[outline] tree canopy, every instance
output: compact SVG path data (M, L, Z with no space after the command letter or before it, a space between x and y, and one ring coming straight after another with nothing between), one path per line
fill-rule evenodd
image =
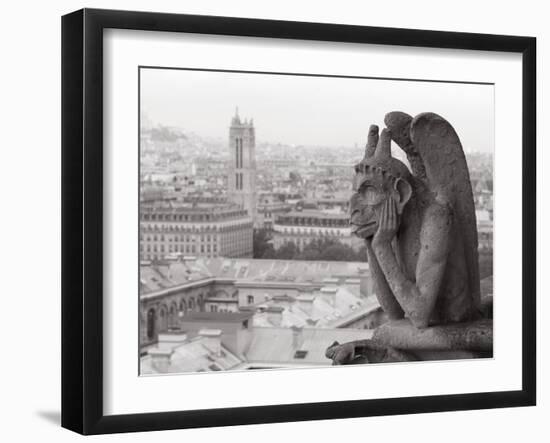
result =
M280 248L276 249L272 246L270 232L264 229L261 229L254 232L254 258L295 260L308 260L313 261L317 260L328 261L367 261L366 248L362 247L357 251L351 247L343 243L337 239L321 237L313 240L305 245L301 251L294 242L286 242Z

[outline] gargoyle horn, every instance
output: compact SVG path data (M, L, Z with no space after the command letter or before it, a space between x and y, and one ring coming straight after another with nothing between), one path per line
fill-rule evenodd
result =
M381 133L378 142L374 156L378 160L383 161L391 159L391 133L389 129L384 128Z
M373 156L376 150L379 138L379 127L376 125L371 125L369 129L368 135L368 139L365 151L365 155L364 158L367 159Z

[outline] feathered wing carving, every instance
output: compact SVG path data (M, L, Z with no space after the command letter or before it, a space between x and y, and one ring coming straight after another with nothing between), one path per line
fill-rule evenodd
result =
M435 195L438 200L449 203L453 209L455 222L464 235L464 248L468 274L469 286L475 305L479 306L480 291L477 228L473 195L468 168L464 152L459 138L451 124L440 116L434 113L421 113L413 119L405 113L396 112L386 115L385 123L392 132L392 138L406 153L415 176L425 182L428 187Z

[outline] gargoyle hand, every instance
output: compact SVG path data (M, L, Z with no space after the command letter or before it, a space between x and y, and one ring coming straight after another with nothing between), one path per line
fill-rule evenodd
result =
M384 243L388 244L392 241L396 234L398 226L398 222L397 205L393 198L389 197L385 202L382 208L379 225L378 229L373 238L373 246L377 244L379 245Z
M343 365L351 362L355 357L355 345L352 343L348 343L340 344L336 341L327 349L325 354L327 358L333 360L333 365Z

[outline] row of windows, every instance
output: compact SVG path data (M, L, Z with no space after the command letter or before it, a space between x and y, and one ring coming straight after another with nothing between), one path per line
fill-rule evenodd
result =
M311 237L297 237L299 238L293 237L277 237L275 240L275 248L278 248L285 244L285 243L290 242L294 243L296 246L300 248L310 243L315 238Z
M230 310L232 309L218 307L218 305L210 305L210 312L230 313L236 311Z
M166 257L166 255L161 253L160 254L156 254L152 253L153 254L141 254L140 256L140 260L146 260L151 261L164 260ZM202 257L209 258L215 258L219 256L217 253L210 253L208 254L203 254Z
M223 226L209 225L197 227L195 226L167 225L163 225L151 224L149 225L145 224L139 226L143 232L156 232L160 231L167 232L186 232L193 233L213 231L216 232L225 232L233 230L252 228L253 224L251 221L247 223L242 223L235 225Z
M166 240L170 242L197 242L195 241L205 242L216 241L218 236L210 235L202 235L199 237L190 236L186 235L178 236L171 236L162 234L158 235L156 234L151 236L149 235L145 236L142 234L140 234L140 240L151 241L164 241Z
M142 220L161 221L209 221L222 219L226 218L237 217L246 215L245 211L230 211L219 214L175 214L167 213L169 214L157 213L145 213L139 215Z
M345 227L349 225L349 219L336 219L338 220L330 219L304 218L286 217L282 216L278 223L297 226L308 226L331 227Z
M157 242L182 243L192 243L190 244L198 243L202 244L207 243L218 243L220 242L225 243L229 241L236 240L242 241L249 239L252 241L252 236L247 232L235 233L218 237L214 236L202 236L198 238L186 236L177 237L179 236L170 237L172 236L157 235L149 236L140 235L140 242Z
M271 212L267 211L265 212L261 212L261 210L259 211L257 211L261 214L266 218L272 218L278 215L278 214Z
M187 312L192 311L203 311L203 298L200 294L197 302L192 296L187 302L182 298L179 303L173 302L169 309L167 306L161 306L158 311L154 308L150 308L147 312L146 319L146 332L148 340L152 340L158 332L163 332L172 327L177 327L180 318L184 317Z
M327 229L323 230L309 228L283 228L282 232L289 234L315 235L328 236L345 236L348 234L338 230L331 230Z
M167 248L162 244L158 245L154 244L153 245L147 244L146 246L140 243L140 252L176 252L195 253L200 251L202 253L209 253L211 252L216 253L218 249L216 244L212 245L200 245L200 248L193 245L171 245Z
M242 245L234 245L236 246L223 248L220 251L206 250L199 252L198 248L195 249L191 248L179 248L179 251L175 250L166 252L156 251L140 251L140 260L161 260L165 259L167 254L177 252L190 254L194 255L198 253L201 257L205 257L209 258L221 256L231 257L248 256L252 253L252 249L251 245L246 246Z
M211 254L215 256L219 253L226 255L233 255L241 252L246 253L252 250L252 241L235 241L231 242L225 242L218 246L217 244L185 245L177 245L177 244L165 246L164 244L140 244L140 256L144 259L162 259L166 253L180 253L209 255Z

